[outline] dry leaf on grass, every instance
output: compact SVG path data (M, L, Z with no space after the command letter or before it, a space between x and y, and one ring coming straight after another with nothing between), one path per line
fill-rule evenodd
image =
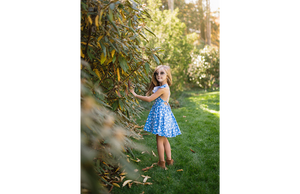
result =
M131 160L136 162L140 162L141 160L137 158L137 160L131 159L130 157Z
M195 153L195 150L194 152L191 148L190 151L193 151L191 152Z
M152 149L152 154L156 157L157 157L153 151Z
M120 185L116 183L112 183L113 185L119 187L120 189Z
M138 172L138 169L135 169L134 172Z
M126 176L120 176L121 180L122 182L123 180Z
M187 116L182 116L185 118Z
M122 187L123 187L128 183L132 181L133 180L127 180L123 183Z
M144 171L149 170L151 168L155 165L157 165L157 163L153 163L150 167L147 167L141 170Z
M147 168L143 168L142 171L145 171L150 169L151 168L153 167L145 167Z
M142 183L137 181L133 181L133 183L140 184L144 184Z
M138 181L133 181L134 183L139 184L144 184Z
M183 171L183 169L178 169L180 170L176 170L179 171Z
M140 175L143 177L144 177L143 183L144 182L145 183L146 182L148 178L152 178L150 176Z
M145 182L144 185L152 185L152 183L150 182Z
M120 175L120 176L128 174L126 172L122 172Z

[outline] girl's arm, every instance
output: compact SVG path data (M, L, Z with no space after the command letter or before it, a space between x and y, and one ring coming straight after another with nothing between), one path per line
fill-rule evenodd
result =
M147 102L150 102L154 100L164 93L167 89L168 88L162 88L158 89L155 93L148 97L146 96L137 95L134 91L132 87L130 90L129 88L130 92L135 96L133 97L136 97L140 99Z

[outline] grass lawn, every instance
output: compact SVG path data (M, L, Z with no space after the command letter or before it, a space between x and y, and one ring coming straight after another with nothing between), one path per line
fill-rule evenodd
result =
M184 93L177 99L180 103L181 107L176 109L171 109L179 125L182 134L176 137L169 139L172 151L172 157L174 160L174 166L168 166L167 171L156 166L144 172L142 169L150 166L154 163L158 162L158 158L155 135L147 132L150 135L144 135L144 140L137 141L143 143L150 149L149 153L146 152L142 154L140 151L133 151L136 158L141 160L136 164L138 171L141 175L150 176L147 182L151 182L153 185L141 185L133 183L130 189L126 184L123 188L121 183L121 188L115 187L110 192L116 194L157 194L161 193L168 194L178 193L182 194L191 193L200 193L215 194L219 193L219 92L206 92L193 90ZM144 125L150 110L146 110L142 116L138 121L138 125ZM144 177L138 176L137 181L143 182ZM152 155L152 149L156 156ZM181 169L184 171L176 171ZM191 148L195 153L190 150Z

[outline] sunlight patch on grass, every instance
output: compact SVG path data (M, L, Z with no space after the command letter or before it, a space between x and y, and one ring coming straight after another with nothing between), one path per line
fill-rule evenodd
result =
M212 110L207 108L206 107L204 104L201 104L200 107L202 110L212 113L217 116L219 117L220 115L219 111Z

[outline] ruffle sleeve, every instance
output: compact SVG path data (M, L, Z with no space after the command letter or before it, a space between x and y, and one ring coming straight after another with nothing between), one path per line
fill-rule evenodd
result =
M155 86L153 90L151 91L154 93L160 88L165 88L169 85L165 84L161 86Z

